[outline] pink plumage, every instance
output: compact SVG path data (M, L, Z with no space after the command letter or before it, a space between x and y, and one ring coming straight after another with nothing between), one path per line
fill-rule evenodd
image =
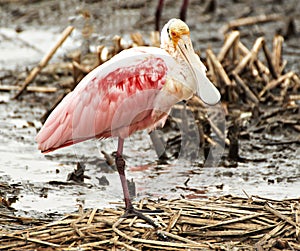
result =
M106 69L111 68L112 63L106 63L98 67L85 77L73 91L67 95L51 114L37 136L36 139L39 144L39 149L43 152L47 152L93 138L106 138L112 136L128 136L138 130L144 129L153 125L163 118L163 116L156 118L151 116L154 105L153 103L157 94L162 88L166 81L166 76L168 71L166 63L162 57L158 54L149 53L149 48L135 48L119 54L111 61L119 61L126 60L127 66L115 66L115 70L105 74ZM137 114L136 109L141 110L142 114ZM124 131L128 131L127 135L123 135ZM117 120L113 126L113 119Z

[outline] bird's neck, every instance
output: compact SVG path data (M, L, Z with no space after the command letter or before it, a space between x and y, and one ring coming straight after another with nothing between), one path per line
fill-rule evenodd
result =
M161 45L161 49L163 49L168 53L179 63L182 61L181 55L179 51L177 50L176 49L173 44L163 44L163 42Z

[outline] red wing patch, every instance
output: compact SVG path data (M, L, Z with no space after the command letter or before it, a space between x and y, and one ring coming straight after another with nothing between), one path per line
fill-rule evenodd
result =
M99 92L107 92L113 86L115 86L121 90L126 91L128 96L134 93L138 90L143 91L141 90L155 89L160 90L165 83L166 75L167 71L167 67L163 59L159 58L151 58L143 61L140 64L116 69L116 70L108 74L105 78L101 79L100 88Z

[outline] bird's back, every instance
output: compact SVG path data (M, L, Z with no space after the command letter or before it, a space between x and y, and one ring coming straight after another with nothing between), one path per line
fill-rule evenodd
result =
M39 149L43 152L49 152L56 149L93 138L104 138L112 136L126 137L135 131L155 126L156 123L163 119L163 114L157 117L153 116L152 110L155 106L155 99L165 83L168 69L168 65L174 64L173 59L162 49L151 47L137 47L121 52L106 63L98 67L88 74L77 86L74 90L66 96L50 115L41 129L36 138L39 145Z

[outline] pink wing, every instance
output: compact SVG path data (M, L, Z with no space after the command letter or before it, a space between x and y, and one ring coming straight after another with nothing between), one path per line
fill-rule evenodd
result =
M73 91L67 95L51 114L38 134L36 138L39 148L43 152L47 152L93 138L104 138L112 136L126 137L135 131L144 129L153 126L166 116L155 117L151 116L156 96L165 83L168 68L164 59L169 55L164 51L157 48L144 47L146 48L135 48L124 51L120 53L106 63L96 68L83 79Z

